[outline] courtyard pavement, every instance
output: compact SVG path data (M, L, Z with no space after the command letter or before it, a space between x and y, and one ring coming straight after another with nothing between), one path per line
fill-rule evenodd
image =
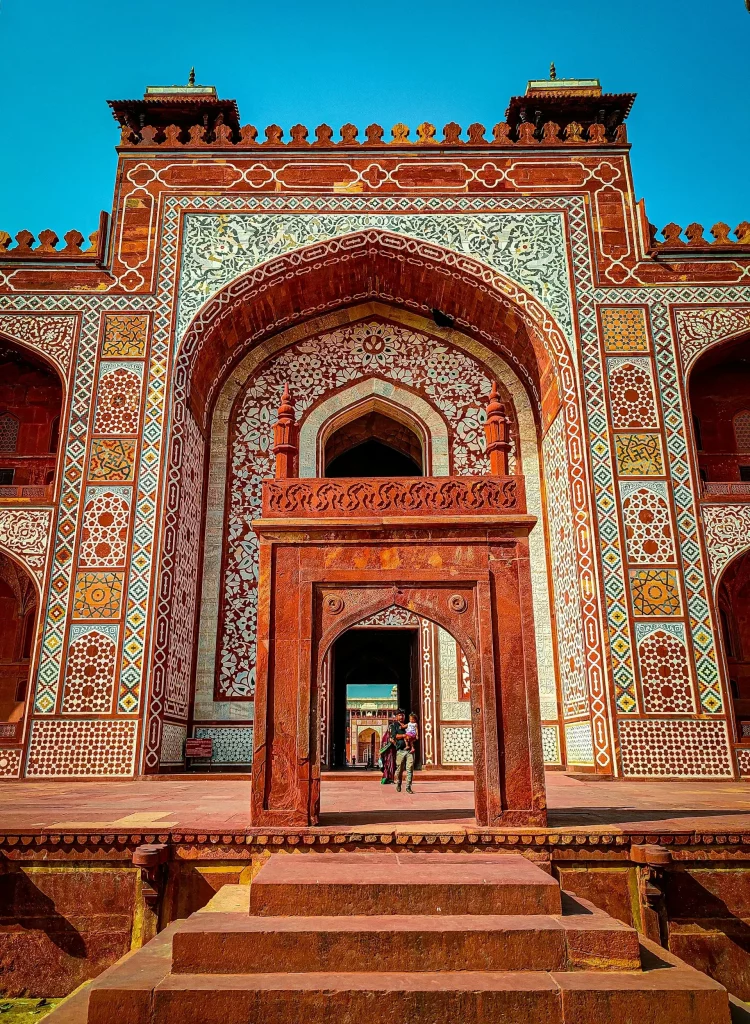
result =
M0 784L0 832L116 829L130 831L175 829L205 832L231 832L249 828L250 781L247 776L216 775L207 777L174 776L122 781L19 781ZM549 826L555 829L670 832L750 831L750 782L713 782L669 781L665 782L599 781L550 771L547 775ZM417 773L413 796L379 784L378 776L361 773L349 778L323 778L321 790L321 827L355 828L370 825L394 827L437 825L441 831L473 827L473 784L469 778L431 777Z

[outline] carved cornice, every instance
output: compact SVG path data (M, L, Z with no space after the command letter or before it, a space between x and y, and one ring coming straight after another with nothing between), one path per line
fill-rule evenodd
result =
M396 516L426 516L497 515L525 512L525 498L522 477L501 477L479 476L475 477L333 479L325 478L274 480L264 481L262 514L265 519L280 518L300 518Z

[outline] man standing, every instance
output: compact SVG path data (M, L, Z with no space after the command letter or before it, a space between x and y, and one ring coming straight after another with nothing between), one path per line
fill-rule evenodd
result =
M414 749L408 749L406 737L406 716L403 710L399 709L396 714L397 729L395 734L396 758L396 766L395 779L397 792L401 792L404 769L406 769L406 790L407 794L413 794L412 784L415 755Z

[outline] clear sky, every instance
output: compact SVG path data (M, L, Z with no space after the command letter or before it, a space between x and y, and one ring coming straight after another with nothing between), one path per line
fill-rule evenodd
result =
M389 128L401 120L413 128L422 121L495 124L503 118L509 96L524 92L527 78L546 77L550 61L555 60L559 77L600 77L605 91L639 93L629 124L637 195L646 198L648 216L655 224L727 221L732 228L749 217L750 120L748 81L750 66L750 16L743 0L632 0L628 4L604 0L473 0L380 0L376 3L233 0L0 0L0 51L3 55L4 113L0 147L0 230L53 228L60 236L72 227L88 234L96 228L99 210L111 208L118 131L105 102L109 98L140 98L147 84L185 83L190 66L195 64L198 83L217 85L221 97L237 98L243 123L317 126L379 123Z

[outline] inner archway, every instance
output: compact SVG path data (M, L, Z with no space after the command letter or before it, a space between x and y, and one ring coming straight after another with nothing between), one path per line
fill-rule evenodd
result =
M704 494L750 493L750 338L746 336L711 348L692 366L689 381L689 395L694 439L699 473Z
M376 730L381 737L387 730L389 720L399 707L407 713L418 706L417 634L415 629L351 628L336 639L331 650L331 697L330 704L331 726L328 735L327 763L334 769L357 765L360 734L368 728Z
M750 551L746 551L733 559L724 571L718 586L718 604L725 660L738 738L741 742L750 743Z
M405 424L378 411L372 411L346 423L328 437L325 447L324 458L325 476L334 478L343 477L391 477L418 476L423 474L423 458L422 447L419 437Z
M0 455L0 486L14 490L4 490L3 495L7 497L41 498L45 496L45 490L54 480L59 438L59 428L63 394L62 383L57 373L45 360L4 338L0 338Z
M17 562L4 553L0 551L0 739L15 741L22 726L27 694L31 659L33 655L37 614L37 593L32 579Z

